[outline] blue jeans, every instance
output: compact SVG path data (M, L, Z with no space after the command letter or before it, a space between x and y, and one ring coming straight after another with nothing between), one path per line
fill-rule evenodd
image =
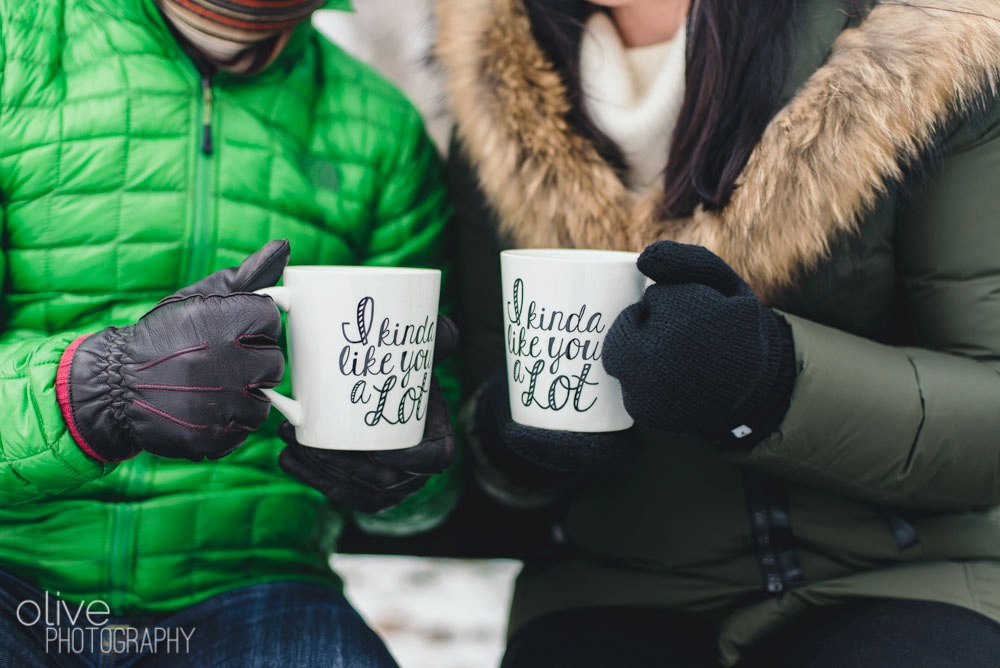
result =
M109 617L102 601L88 601L82 607L47 594L0 570L0 668L55 666L63 668L154 668L178 666L230 668L297 667L365 668L398 668L383 642L367 625L340 592L327 586L296 582L274 582L240 588L213 597L201 603L169 615L133 617Z

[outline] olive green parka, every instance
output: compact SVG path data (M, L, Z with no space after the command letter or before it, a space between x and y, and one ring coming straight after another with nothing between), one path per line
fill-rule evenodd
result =
M625 472L599 476L561 498L562 557L526 565L515 590L511 629L548 612L587 606L654 606L708 614L718 622L720 658L729 666L752 644L809 607L856 597L913 598L961 605L1000 621L1000 321L1000 8L993 0L933 0L880 4L854 23L835 0L803 0L798 3L796 56L784 106L770 123L741 175L730 203L718 213L699 209L687 220L662 220L655 213L660 193L631 193L591 144L566 121L566 90L535 40L521 0L439 0L440 56L447 69L457 125L449 175L459 223L461 296L468 389L473 390L504 363L498 252L510 247L570 247L639 250L660 238L705 245L735 267L765 302L784 313L793 332L798 374L789 410L779 429L746 453L676 434L643 430L640 460Z

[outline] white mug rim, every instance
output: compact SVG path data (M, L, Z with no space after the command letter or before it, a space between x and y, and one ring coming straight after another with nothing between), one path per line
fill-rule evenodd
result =
M284 268L284 273L295 273L340 274L367 275L387 277L394 276L421 276L440 275L442 271L438 269L422 268L379 266L356 265L291 265Z
M523 261L531 261L551 263L595 263L617 264L624 263L635 264L640 253L626 251L595 249L536 248L538 249L510 249L501 251L501 256L505 256Z

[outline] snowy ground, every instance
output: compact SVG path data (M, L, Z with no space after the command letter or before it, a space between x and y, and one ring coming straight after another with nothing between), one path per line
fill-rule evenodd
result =
M518 562L496 560L471 561L401 557L336 555L331 563L345 579L347 596L368 622L385 640L401 668L497 668L501 656L512 582L521 566Z

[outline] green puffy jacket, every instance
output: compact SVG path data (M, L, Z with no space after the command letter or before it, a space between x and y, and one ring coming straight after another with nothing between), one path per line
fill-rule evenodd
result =
M730 204L719 212L698 211L688 220L661 220L653 213L660 194L628 192L612 168L564 117L571 101L537 45L521 0L440 0L440 55L449 73L458 140L450 170L460 238L459 269L468 389L474 388L504 363L498 250L510 247L599 247L638 250L663 237L708 246L735 268L767 302L785 312L793 332L799 372L789 411L778 431L747 453L664 432L644 431L639 462L626 471L597 478L561 499L559 555L526 565L515 591L511 628L547 612L586 606L655 606L711 614L718 624L720 655L731 666L744 648L811 606L864 596L924 599L964 606L1000 621L1000 229L1000 15L996 0L957 0L880 4L854 27L837 0L799 0L796 55L786 103L770 124L744 170Z
M68 432L57 403L54 380L61 351L78 335L134 321L162 297L221 267L233 266L270 239L289 238L293 264L443 265L443 230L449 216L439 159L415 109L388 83L304 24L272 67L250 80L222 74L205 83L177 44L151 0L90 0L82 2L0 0L0 200L2 204L2 331L0 335L0 568L72 600L103 599L117 613L171 611L233 587L271 579L306 579L339 585L326 560L345 516L316 491L285 475L278 466L277 411L241 448L221 461L195 464L143 455L115 467L85 457ZM445 516L457 492L447 473L393 510L358 519L375 528L395 533L426 528ZM456 386L450 376L442 381L453 395ZM210 126L211 146L205 144L205 126Z

